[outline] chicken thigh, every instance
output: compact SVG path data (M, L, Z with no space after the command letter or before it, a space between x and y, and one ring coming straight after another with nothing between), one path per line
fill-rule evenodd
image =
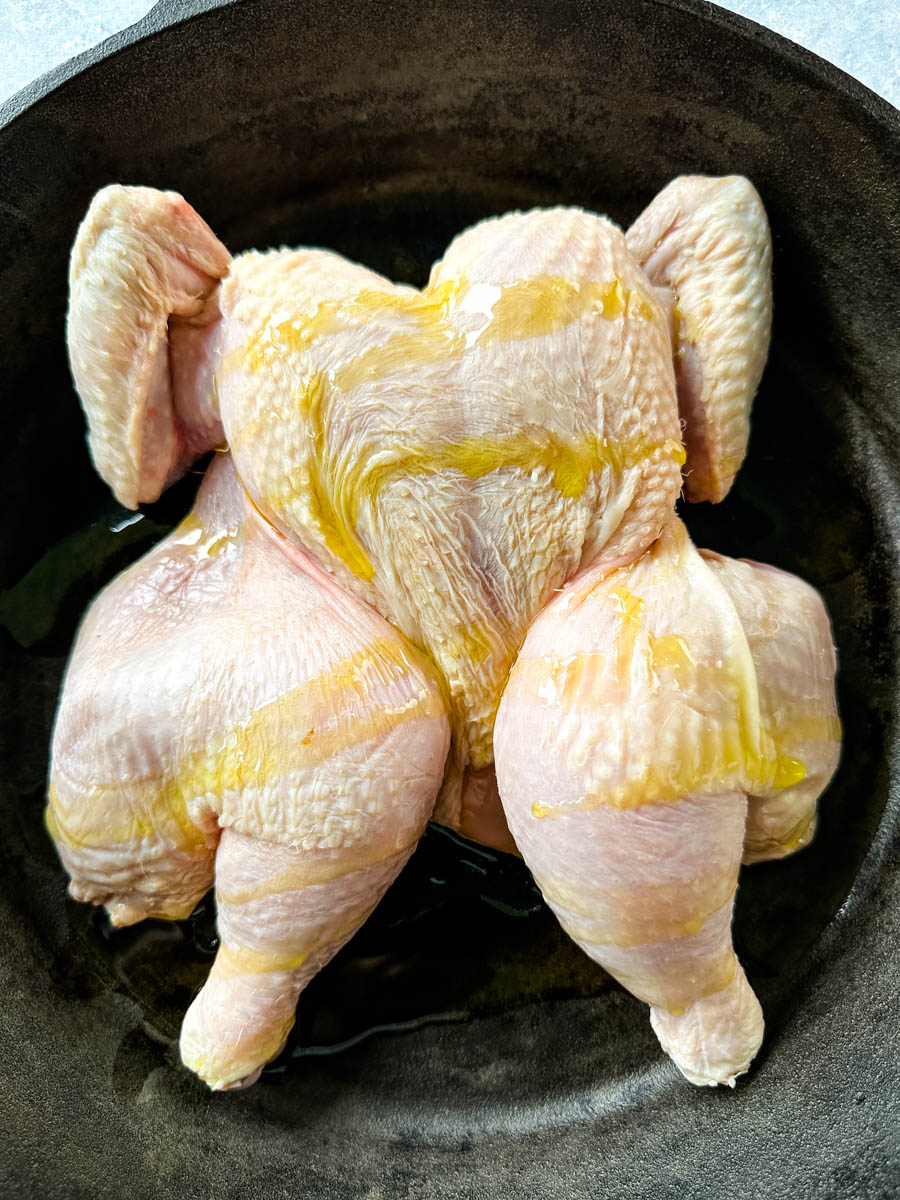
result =
M212 974L184 1020L183 1059L215 1088L251 1082L284 1041L300 989L361 923L409 856L429 815L474 838L521 852L567 932L652 1008L653 1028L690 1080L729 1083L748 1065L762 1037L762 1014L731 947L730 924L739 863L800 848L812 834L815 800L837 763L831 634L818 596L790 576L696 552L673 511L684 477L690 498L722 499L744 455L752 397L765 359L771 307L769 228L754 188L741 178L676 180L625 235L609 221L577 209L536 210L487 220L457 237L419 292L319 249L230 255L177 194L114 186L95 197L73 249L68 342L97 468L126 506L155 499L202 451L220 447L189 519L99 597L86 618L67 673L55 734L48 822L79 898L106 905L116 922L186 914L215 876L221 946Z
M494 734L498 780L511 831L546 899L571 937L651 1008L652 1024L664 1047L692 1083L732 1083L757 1052L763 1033L762 1013L732 949L730 926L740 864L798 848L807 839L816 800L837 764L838 733L833 694L834 658L827 618L813 589L781 572L697 553L680 521L672 521L650 550L626 568L590 568L558 595L533 622L504 692Z
M182 1034L183 1060L216 1089L246 1080L278 1052L293 1022L296 999L303 986L358 928L410 855L432 811L448 749L449 731L441 688L423 656L371 609L349 596L296 553L282 553L279 535L256 514L238 483L228 455L210 467L192 514L151 552L104 591L87 614L73 654L55 728L48 824L70 876L73 897L106 905L114 924L126 925L150 916L174 919L186 916L215 880L221 946L208 981L186 1016Z
M778 769L770 781L759 780L750 792L743 858L745 864L784 856L806 846L815 834L816 802L836 769L840 753L841 729L837 714L834 687L836 660L827 613L817 592L795 576L763 564L733 560L702 550L701 557L728 593L741 622L753 657L762 719L769 734Z

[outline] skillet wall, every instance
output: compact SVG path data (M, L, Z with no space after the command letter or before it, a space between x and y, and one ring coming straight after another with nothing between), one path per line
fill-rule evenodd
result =
M519 1007L465 1024L372 1041L286 1083L213 1099L148 1038L133 1000L104 986L73 958L63 879L39 823L47 743L69 625L24 652L8 630L0 629L4 767L0 795L3 1062L0 1173L8 1196L236 1195L718 1195L728 1186L764 1195L886 1195L898 1165L897 994L894 960L900 910L897 864L898 543L900 456L900 360L896 301L900 269L898 114L834 69L747 23L698 3L370 3L263 1L226 5L167 30L175 6L162 5L108 55L11 118L0 133L0 388L6 419L1 465L7 515L0 532L0 587L11 588L51 545L112 508L104 486L92 474L63 353L66 257L78 222L95 189L112 180L178 188L234 250L288 241L327 245L416 284L456 230L491 211L556 202L583 204L626 224L672 175L746 173L764 196L776 243L776 341L755 416L750 458L728 503L686 514L700 544L773 562L803 574L823 590L836 624L847 749L814 847L795 860L744 873L736 934L769 1020L769 1040L753 1076L731 1095L689 1089L659 1055L642 1010L617 990L589 1000Z

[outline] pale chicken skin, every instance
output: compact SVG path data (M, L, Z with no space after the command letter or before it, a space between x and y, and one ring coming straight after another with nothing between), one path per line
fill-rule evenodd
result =
M763 1015L732 949L730 928L739 864L798 850L813 836L816 800L837 766L840 733L834 701L835 656L827 617L815 591L784 573L694 550L673 506L684 483L690 499L722 499L745 453L751 403L766 356L771 311L770 238L760 199L746 179L677 179L625 234L608 220L577 209L534 210L485 221L456 238L419 292L320 250L255 251L234 259L179 195L114 186L95 197L73 248L68 345L97 468L126 506L154 500L200 453L219 446L190 517L97 598L83 624L67 673L54 735L48 821L77 898L105 905L116 923L185 915L215 880L221 947L209 979L184 1019L182 1059L215 1089L250 1084L285 1042L300 990L362 923L406 861L430 816L486 843L521 853L567 933L645 1003L662 1045L693 1083L733 1083L760 1046Z
M310 563L300 570L247 500L227 455L209 468L192 514L149 554L118 578L95 602L79 633L55 729L48 823L78 898L104 904L117 925L152 917L186 917L215 880L221 946L209 980L186 1017L182 1040L183 1058L214 1087L227 1087L250 1076L279 1050L290 1027L299 990L360 925L411 854L433 809L450 741L441 689L428 662L376 613L348 596Z
M546 899L571 937L651 1008L652 1023L664 1047L692 1083L730 1083L747 1068L762 1041L762 1013L731 947L731 915L741 862L781 856L808 839L812 801L836 769L838 732L833 693L834 658L824 608L812 589L781 572L720 558L710 565L694 548L681 522L674 520L646 553L626 568L592 567L556 597L533 622L503 694L495 734L498 780L511 831ZM787 615L782 607L788 598L807 607ZM775 626L759 647L762 619ZM740 620L752 603L750 635ZM791 700L782 699L789 673ZM740 610L731 596L741 588Z

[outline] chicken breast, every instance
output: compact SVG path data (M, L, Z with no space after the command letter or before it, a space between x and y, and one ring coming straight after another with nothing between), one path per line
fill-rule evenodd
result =
M599 218L574 209L512 215L480 226L454 241L423 292L402 288L325 252L304 251L242 256L222 288L222 365L216 374L223 425L240 475L259 509L354 593L370 603L430 654L449 688L456 765L439 800L438 815L456 825L461 820L462 772L491 766L493 720L506 674L532 615L587 557L628 561L653 541L669 517L679 488L682 453L666 320L618 230Z

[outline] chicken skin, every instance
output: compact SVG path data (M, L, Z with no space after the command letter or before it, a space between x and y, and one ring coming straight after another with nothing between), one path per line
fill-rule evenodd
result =
M770 240L760 198L744 178L675 180L627 232L581 209L532 210L485 221L455 238L420 292L318 249L251 252L234 259L181 197L144 188L107 187L93 201L72 251L69 351L97 469L126 506L152 501L202 453L219 448L187 520L95 600L70 660L55 728L47 821L78 899L105 905L115 923L185 915L214 881L221 943L213 970L183 1022L182 1059L214 1088L247 1085L284 1044L301 989L363 922L407 860L429 818L523 857L563 928L646 1004L661 1043L693 1083L730 1083L747 1068L762 1039L762 1013L730 944L738 866L805 846L839 753L831 629L817 593L785 573L695 550L675 511L676 497L721 500L745 453L750 405L765 361L771 313Z
M299 990L359 927L411 854L431 814L449 746L449 728L436 676L423 657L374 611L348 595L308 562L299 566L248 502L228 456L217 456L202 485L194 510L179 527L100 595L80 630L56 724L48 821L77 898L105 905L115 924L186 916L215 881L221 946L208 981L186 1016L181 1042L185 1062L217 1089L245 1080L278 1052L291 1025Z

